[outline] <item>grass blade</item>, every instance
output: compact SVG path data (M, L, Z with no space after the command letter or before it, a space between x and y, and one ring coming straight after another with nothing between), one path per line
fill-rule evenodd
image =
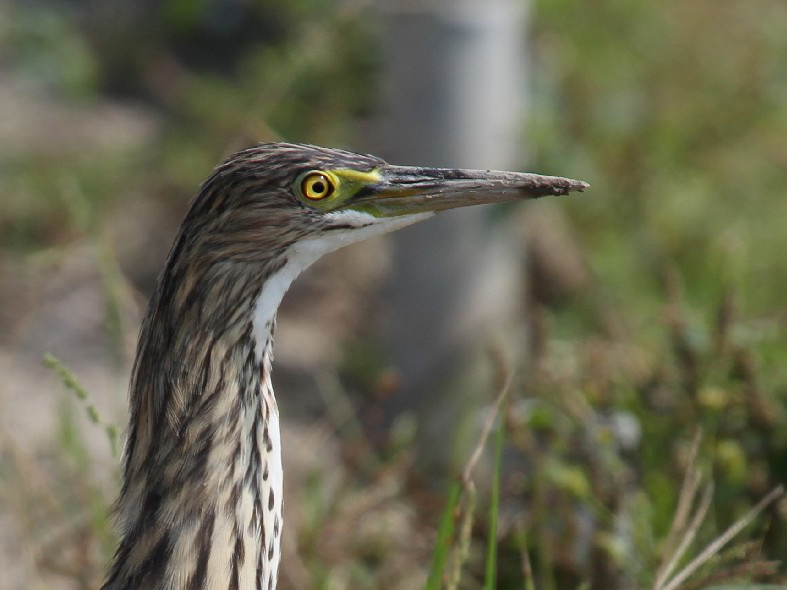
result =
M451 486L445 508L444 509L432 558L432 562L426 586L426 590L439 590L442 581L451 547L451 539L453 538L455 526L455 511L460 497L461 489L460 483L456 482Z
M501 411L498 417L498 425L495 440L494 455L493 476L490 505L489 530L489 537L486 562L484 590L494 590L496 586L497 540L497 535L499 511L500 486L502 455L505 431L503 418Z

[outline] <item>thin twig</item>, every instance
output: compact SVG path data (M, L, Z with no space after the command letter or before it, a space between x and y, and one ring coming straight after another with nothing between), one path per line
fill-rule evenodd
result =
M741 563L712 573L705 577L684 586L684 590L692 590L706 588L715 582L724 582L738 577L745 576L749 579L764 576L775 575L778 571L782 561L777 560L764 560L760 561ZM741 586L742 589L747 586Z
M461 520L459 528L458 543L453 555L451 567L446 577L446 590L455 590L458 588L461 576L462 567L469 556L470 550L473 519L477 497L476 490L474 483L470 480L465 488L464 501L466 505L463 510L460 504Z
M519 532L519 539L522 568L522 574L524 582L524 590L535 590L535 586L531 561L527 547L527 532L526 534L524 519L521 519L518 526Z
M659 590L662 588L668 577L674 570L677 565L696 536L696 534L704 520L713 497L713 483L711 482L706 486L701 499L700 504L678 546L673 554L665 566L661 576L654 585L654 589Z
M505 376L499 393L486 419L477 443L463 470L461 477L462 502L458 507L458 512L456 518L461 518L458 541L457 545L452 551L452 558L451 565L446 577L446 583L449 590L457 588L460 581L462 568L469 555L472 527L476 501L476 489L472 477L472 473L481 456L489 435L501 411L502 404L509 392L516 372L507 369L507 364L501 356L496 356L497 365L500 369L499 374Z
M713 556L755 518L772 502L782 495L785 492L783 486L778 486L763 498L758 504L732 525L711 543L693 560L677 574L663 590L675 590L680 584Z
M653 586L654 590L660 588L671 573L678 560L675 556L677 552L670 553L671 548L675 546L676 541L685 527L690 515L691 507L694 503L701 479L699 471L696 467L696 461L702 436L702 432L699 427L696 432L690 448L686 471L683 481L675 514L672 520L671 527L664 544L665 553L656 575L655 581Z
M465 486L470 482L471 474L479 460L489 435L494 425L499 413L501 405L509 392L515 375L515 371L510 371L501 390L489 412L477 444L462 473L462 481Z

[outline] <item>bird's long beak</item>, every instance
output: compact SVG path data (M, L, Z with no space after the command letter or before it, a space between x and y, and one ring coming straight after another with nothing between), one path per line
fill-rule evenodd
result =
M565 178L525 173L485 170L428 168L387 165L377 170L379 176L376 182L367 184L346 204L350 208L367 212L379 217L389 217L426 212L434 212L473 205L500 203L523 199L529 199L552 195L564 195L574 191L582 192L590 186L584 182Z

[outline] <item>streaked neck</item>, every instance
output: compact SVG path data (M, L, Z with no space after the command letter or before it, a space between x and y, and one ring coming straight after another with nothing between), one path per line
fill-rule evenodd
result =
M271 385L272 333L276 312L257 326L256 301L264 296L260 289L243 291L235 302L245 306L246 312L227 310L217 324L225 327L220 331L211 330L206 317L192 317L178 305L177 291L165 302L166 288L158 288L143 328L132 378L131 399L132 413L124 469L124 481L118 505L121 540L105 590L151 588L174 589L273 589L276 585L282 529L282 470L278 412Z

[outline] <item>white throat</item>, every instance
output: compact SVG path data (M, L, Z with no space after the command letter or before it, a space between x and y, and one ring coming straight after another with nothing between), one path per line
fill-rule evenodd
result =
M299 241L285 252L286 264L266 280L256 302L252 319L252 324L257 362L262 364L265 382L261 388L269 411L266 418L269 441L266 464L269 471L267 480L262 483L263 495L271 494L272 509L264 512L264 530L274 534L269 540L269 555L273 555L269 572L268 587L275 589L280 555L279 547L282 519L283 474L278 411L270 381L272 336L273 323L282 298L294 279L302 272L323 255L342 247L369 237L391 231L430 217L433 213L428 213L383 219L379 219L367 214L355 212L340 212L325 214L336 223L350 228L329 230L321 236Z
M286 262L284 266L265 281L256 303L252 320L256 358L261 362L265 347L271 336L271 331L277 310L285 293L295 278L323 255L345 246L374 236L383 234L429 218L435 214L430 212L387 218L377 218L371 215L355 211L329 212L324 216L337 225L352 226L347 229L329 230L321 236L302 240L293 245L285 252Z

